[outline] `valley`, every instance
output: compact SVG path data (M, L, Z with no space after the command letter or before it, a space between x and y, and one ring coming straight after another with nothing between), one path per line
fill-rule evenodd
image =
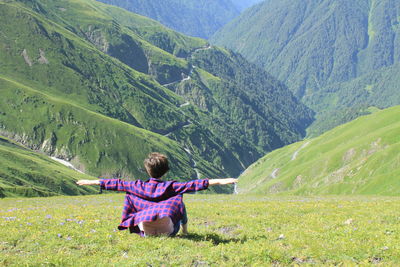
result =
M318 90L306 85L310 93L301 94L293 89L293 83L283 79L289 86L235 52L211 44L205 40L186 36L167 28L155 21L127 11L95 1L78 1L66 2L39 0L33 2L19 1L2 2L0 11L5 24L1 38L0 88L2 95L0 121L1 135L32 150L73 165L76 170L95 177L124 177L128 179L142 179L146 176L141 165L146 153L156 150L165 153L175 165L169 176L186 180L202 177L236 177L246 170L237 188L238 192L253 192L246 181L253 178L259 192L268 187L269 193L312 194L312 189L293 189L306 181L304 174L297 174L294 182L284 176L286 163L268 166L267 176L245 178L250 169L245 169L265 155L269 156L290 151L290 169L294 171L303 153L316 145L314 139L305 139L295 151L290 150L306 136L317 136L323 131L332 136L328 130L334 126L367 114L387 114L378 108L397 104L396 87L391 87L398 77L393 69L397 63L370 71L360 66L360 76L337 83L318 79ZM324 183L316 182L320 177L341 177L337 183L345 181L341 173L351 171L338 168L335 173L311 170L316 193ZM327 0L320 4L311 1L309 9L303 11L307 18L318 19L310 10L320 9L326 4L334 15L337 7ZM370 42L375 42L377 29L375 15L380 12L378 8L369 12L369 25L373 25L375 35L369 34ZM326 188L320 192L355 194L357 189L347 190ZM239 23L253 8L249 8L230 24ZM376 194L397 194L383 189ZM361 3L351 8L371 7ZM305 27L300 25L293 34L300 32ZM261 3L257 7L262 9L269 3ZM291 21L286 21L285 27L291 27ZM294 34L287 41L297 40ZM359 87L363 87L363 94L358 93ZM397 164L390 167L396 172ZM284 2L275 5L280 9ZM297 94L305 104L296 99ZM327 159L336 156L327 154ZM267 31L273 31L273 24Z
M400 262L400 153L400 2L391 0L239 0L0 0L0 266L323 266L398 266ZM207 190L196 192L191 188L182 196L188 213L188 234L181 231L175 236L141 236L117 229L122 213L134 220L130 227L165 218L164 211L171 209L169 230L180 225L184 208L163 204L182 192L170 185L161 196L159 187L137 187L138 181L121 188L127 195L99 189L99 181L81 181L113 178L126 180L148 180L149 169L144 160L150 152L159 152L168 156L169 171L160 179L182 181L217 178ZM146 220L136 221L137 213L146 214ZM188 190L182 182L179 190Z
M204 40L188 37L173 31L150 19L94 1L73 1L69 2L38 0L0 2L0 12L6 34L1 36L0 90L3 97L0 101L0 126L4 136L21 143L33 150L77 164L79 170L96 177L106 177L145 178L146 174L141 171L143 158L151 151L159 151L167 154L175 164L169 175L186 180L201 176L206 177L236 176L266 152L301 139L305 134L305 129L313 120L313 112L293 96L289 89L259 68L238 55L226 50L210 45ZM192 150L190 156L185 150L188 146Z

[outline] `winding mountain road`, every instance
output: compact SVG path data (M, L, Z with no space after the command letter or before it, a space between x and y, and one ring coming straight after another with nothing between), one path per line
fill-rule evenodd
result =
M179 80L165 84L162 84L162 86L166 87L171 85L179 83L190 80L191 78L191 76L189 76L193 73L193 69L197 67L196 66L190 65L189 75L188 73L187 77L185 73L182 73L182 76L183 78ZM195 53L199 51L211 49L213 47L209 44L205 47L196 48L192 53L191 51L190 55L185 59L191 58L193 55Z
M190 75L194 72L192 71L197 67L193 65L190 65L190 67L189 74L182 73L182 79L170 83L164 84L162 84L162 86L167 87L172 85L181 83L189 80L192 79ZM193 158L193 156L189 148L185 147L184 149L187 154L189 155L191 162L191 166L194 170L196 173L196 178L200 180L201 174L198 168L197 167L197 163ZM188 127L193 124L189 119L185 124L172 130L164 135L166 137L170 137L171 134L176 131L180 129ZM191 52L187 59L192 57L194 53L198 52L199 51L211 49L212 47L209 43L207 46L198 48ZM182 104L177 108L181 108L190 105L190 102L186 102ZM235 187L235 191L237 194L236 188L236 184ZM181 112L184 114L183 110ZM243 165L244 167L243 163L239 162Z
M294 160L297 158L299 152L303 149L310 144L310 141L309 141L305 143L297 150L296 150L292 156L291 160L293 161Z

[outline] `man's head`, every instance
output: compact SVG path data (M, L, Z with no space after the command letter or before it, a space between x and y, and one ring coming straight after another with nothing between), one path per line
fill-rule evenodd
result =
M168 161L167 157L161 153L153 152L148 155L148 156L144 161L144 165L147 172L150 177L155 178L160 178L169 170Z

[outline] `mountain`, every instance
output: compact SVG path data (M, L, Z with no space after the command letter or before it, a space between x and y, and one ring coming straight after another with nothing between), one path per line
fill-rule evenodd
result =
M314 139L308 139L277 150L270 153L252 165L240 176L238 186L241 193L248 192L267 194L314 195L336 194L357 195L400 195L400 156L398 152L400 148L400 105L380 111L377 111L370 115L361 117L353 121L335 128Z
M312 136L330 129L333 127L352 120L360 115L364 115L369 114L369 107L375 107L384 108L400 104L399 83L400 85L400 63L395 63L394 65L376 70L347 82L333 84L326 87L310 96L303 99L304 103L318 111L315 122L307 129L308 135Z
M143 159L150 151L159 151L167 154L173 164L170 175L186 180L198 177L236 176L262 154L300 139L305 133L305 129L313 120L313 112L299 102L285 86L259 68L233 52L209 45L205 40L188 37L173 31L150 19L94 1L63 1L38 0L34 1L9 1L0 3L0 21L2 25L0 42L0 134L29 148L70 162L80 170L94 176L136 178L146 178L142 165Z
M121 7L132 12L140 14L158 21L170 28L185 34L192 36L204 38L208 38L220 28L239 14L238 8L228 0L129 0L98 0L104 3Z
M258 3L264 1L262 0L231 0L231 2L235 5L238 10L242 11Z
M75 184L75 180L82 179L94 179L93 177L80 173L70 169L44 155L37 153L6 138L0 136L0 197L23 196L27 196L31 197L36 196L71 195L75 195L91 193L98 191L90 187L80 187Z
M400 2L389 0L378 1L362 0L351 1L339 0L309 0L305 1L269 0L247 10L212 37L213 43L225 46L243 54L249 60L261 66L273 75L287 84L291 90L317 113L316 125L328 121L341 123L347 121L340 113L362 112L366 106L376 106L383 108L400 104L398 81L400 54ZM324 130L331 128L338 123L325 124ZM312 131L322 132L315 124Z

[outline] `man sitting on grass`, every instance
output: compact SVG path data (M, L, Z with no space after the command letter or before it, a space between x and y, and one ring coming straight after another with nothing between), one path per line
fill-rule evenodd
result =
M126 193L121 223L118 227L119 230L129 229L131 233L137 233L143 236L147 236L166 235L173 236L177 234L182 223L183 233L187 234L187 217L182 194L206 189L210 186L217 185L224 185L236 183L237 179L232 178L220 179L200 179L187 182L165 181L160 180L163 175L169 171L168 160L165 155L158 153L150 153L148 157L144 162L145 169L151 178L146 181L137 180L135 181L124 181L120 179L82 180L77 181L77 185L100 185L101 189L119 191L125 191Z

